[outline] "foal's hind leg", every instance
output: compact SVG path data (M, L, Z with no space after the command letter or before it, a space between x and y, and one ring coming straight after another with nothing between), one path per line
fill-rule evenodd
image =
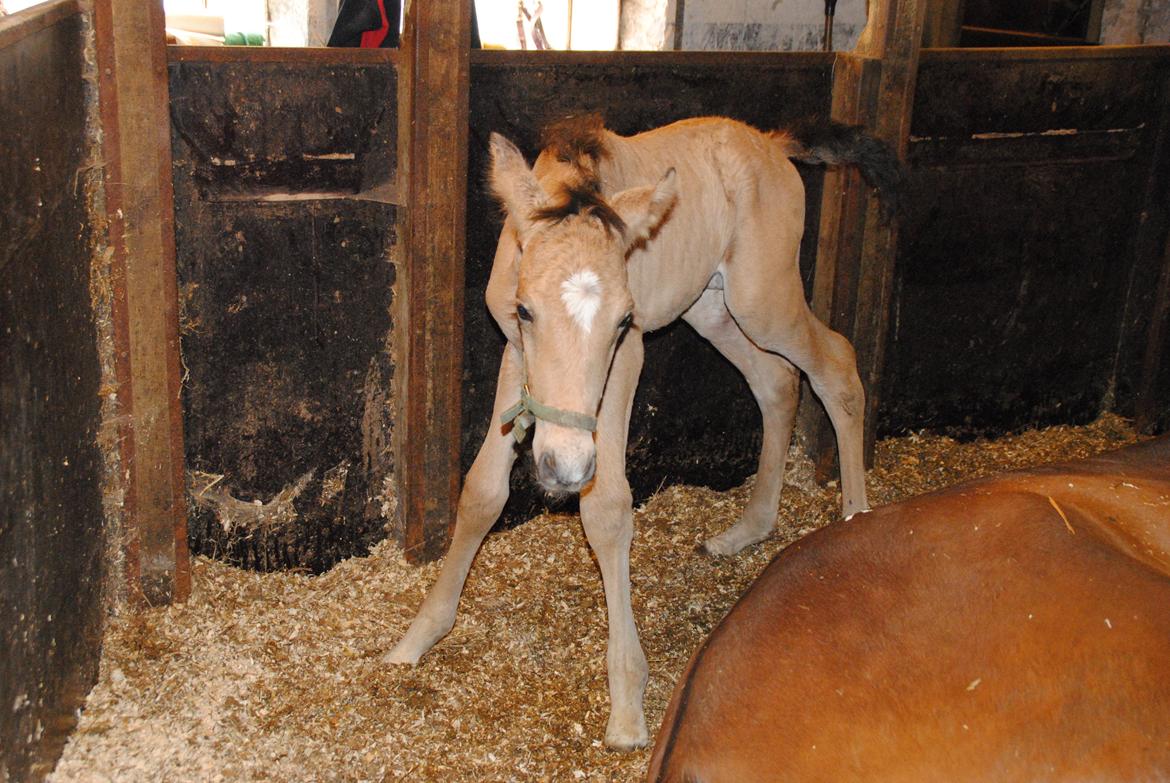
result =
M849 341L820 322L808 308L794 262L788 271L769 267L766 257L736 257L725 277L725 296L728 309L746 335L759 346L782 355L807 374L811 387L826 408L836 433L841 470L843 515L848 516L868 508L864 479L863 440L864 391L857 372L855 353ZM762 248L777 247L774 241L754 245Z
M704 549L713 555L730 555L767 537L774 528L786 461L799 397L799 373L790 363L780 356L762 350L751 342L733 320L726 307L722 290L707 290L683 317L702 336L739 369L746 379L760 408L763 424L763 442L754 487L740 520L729 529L705 542Z

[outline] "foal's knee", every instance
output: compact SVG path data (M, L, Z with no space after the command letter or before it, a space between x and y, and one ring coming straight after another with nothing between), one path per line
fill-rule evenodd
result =
M587 495L583 495L580 502L583 527L590 544L596 546L610 544L623 539L629 540L632 536L632 526L629 522L632 515L633 499L629 484L617 487L604 487L596 486Z
M487 476L483 472L472 469L466 477L458 502L458 514L460 519L471 521L485 520L488 525L493 524L502 511L509 494L508 484Z

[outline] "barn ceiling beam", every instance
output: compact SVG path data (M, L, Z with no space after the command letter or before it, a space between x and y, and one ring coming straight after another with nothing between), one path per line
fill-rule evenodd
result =
M403 302L399 303L406 322L397 324L402 358L398 377L405 378L396 436L403 462L398 469L405 555L410 562L433 560L445 551L455 515L461 475L460 460L466 188L467 174L470 4L462 0L424 0L407 3L399 73L400 182L407 207L403 240Z
M103 134L104 182L109 247L112 251L113 311L121 460L125 473L126 574L131 598L153 606L186 599L190 591L182 421L169 104L162 0L95 0L93 6Z

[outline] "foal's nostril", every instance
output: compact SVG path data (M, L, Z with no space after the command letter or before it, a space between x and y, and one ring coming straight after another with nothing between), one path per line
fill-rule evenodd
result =
M552 452L545 452L541 457L538 464L538 477L541 481L546 483L557 482L558 478L556 473L557 465L555 457Z

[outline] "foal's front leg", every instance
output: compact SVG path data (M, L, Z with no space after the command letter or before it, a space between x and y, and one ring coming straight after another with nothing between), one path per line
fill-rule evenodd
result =
M643 709L643 694L647 680L648 666L640 644L632 610L629 569L629 558L633 529L632 495L625 473L625 455L632 402L643 360L642 333L631 329L618 349L603 398L597 429L597 468L595 481L581 494L580 503L583 526L588 540L596 555L603 579L608 617L609 637L607 659L611 712L605 736L606 744L616 749L629 750L648 744L648 736Z
M516 455L513 436L500 425L500 417L518 398L522 382L522 355L508 343L502 357L492 417L485 439L465 480L460 496L453 539L439 576L427 595L405 636L384 658L384 662L413 664L453 627L458 601L473 559L484 537L499 516L508 497L510 471Z

